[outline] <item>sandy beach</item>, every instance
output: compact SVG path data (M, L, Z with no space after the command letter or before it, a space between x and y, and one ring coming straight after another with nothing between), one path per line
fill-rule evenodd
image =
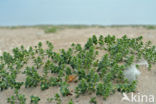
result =
M0 28L0 56L4 51L11 52L12 48L19 47L20 45L24 45L24 47L28 48L29 46L33 46L37 45L38 42L42 42L45 44L47 40L53 43L54 47L55 47L54 50L57 51L62 48L69 48L72 43L79 43L83 45L86 43L87 39L93 35L100 36L100 35L107 36L108 34L113 35L117 37L122 37L120 36L126 35L131 38L134 37L143 36L143 39L145 42L149 40L152 41L152 45L156 45L156 29L147 29L143 27L135 27L128 26L124 27L97 27L79 28L81 29L73 28L68 28L56 31L55 33L45 33L43 29L33 27L19 28L12 29L8 28ZM152 70L148 71L147 67L141 66L139 69L141 73L142 74L138 77L138 81L136 94L141 93L139 94L150 95L154 95L156 99L156 65L153 65ZM40 87L34 88L29 88L25 89L23 85L20 91L20 92L26 95L27 100L27 104L31 101L29 97L33 94L40 97L41 99L42 100L38 103L41 104L50 104L46 102L48 97L53 97L55 93L59 92L59 89L56 87L52 87L47 90L43 91L40 90ZM98 104L149 104L149 103L134 103L125 101L121 101L121 100L123 96L121 93L117 92L113 95L108 97L108 98L105 102L101 97L97 97L97 100ZM76 104L89 104L89 101L90 97L95 96L94 94L90 95L86 94L79 97L80 98L75 98L75 96L64 97L62 98L63 104L67 104L70 99L72 98L75 103ZM12 89L10 89L0 92L0 104L7 104L7 98L13 94L14 93ZM70 89L74 88L72 84L71 83ZM22 79L23 75L19 78ZM151 103L150 104L154 104L155 103Z

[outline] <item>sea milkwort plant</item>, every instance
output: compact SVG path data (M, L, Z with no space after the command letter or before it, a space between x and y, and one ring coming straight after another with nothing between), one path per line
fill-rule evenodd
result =
M20 88L23 86L27 89L35 88L40 86L41 91L45 92L44 91L50 88L59 88L60 93L56 94L54 98L47 100L50 102L54 101L58 104L62 104L62 97L64 97L76 95L76 97L86 94L90 94L94 93L97 96L102 96L104 100L107 100L107 97L113 94L117 91L124 93L128 93L136 91L137 81L137 77L140 73L138 66L145 65L151 71L152 65L156 63L156 46L152 45L150 41L144 43L142 35L136 38L129 38L125 35L120 38L117 38L114 36L109 35L105 37L102 35L98 36L94 35L89 38L85 45L78 44L72 43L68 49L60 49L60 51L54 51L54 45L49 41L46 42L47 48L43 48L43 43L39 42L35 47L30 46L27 50L24 46L13 48L12 53L4 52L0 55L0 90L1 92L10 88L13 90L18 91L24 90ZM21 104L25 104L26 100L26 95L15 93L16 94L8 98L8 103L15 104L18 102ZM42 98L35 96L30 97L32 104L37 104ZM96 96L87 102L95 104L99 102L96 101ZM19 74L24 76L23 80L20 83L17 78ZM72 100L68 103L72 104L74 103Z

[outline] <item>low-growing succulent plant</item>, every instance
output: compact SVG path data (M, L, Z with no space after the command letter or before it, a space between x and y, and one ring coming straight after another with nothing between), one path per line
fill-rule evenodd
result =
M70 101L69 100L68 104L74 104L73 100L71 98Z
M68 88L69 85L65 82L62 82L61 84L60 91L63 97L64 96L68 96L70 93L70 92Z
M92 97L92 99L91 97L89 103L92 104L97 104L96 97Z
M142 36L135 38L129 38L125 35L120 38L117 38L114 36L109 35L105 37L102 35L98 36L94 35L90 38L89 38L85 45L77 44L73 43L68 49L61 49L57 52L53 50L54 48L53 44L49 41L46 42L48 48L44 49L43 45L40 41L37 46L31 47L31 46L26 50L23 45L12 50L12 54L7 52L3 52L2 56L0 56L0 92L9 88L13 88L16 92L14 95L8 98L8 103L13 104L25 104L26 99L24 95L18 93L23 84L27 88L40 86L41 90L45 90L51 87L56 87L56 86L60 88L60 96L58 93L52 98L50 98L46 101L58 104L62 103L62 97L70 95L73 91L69 89L71 84L76 83L76 86L74 90L78 98L81 94L90 93L88 94L94 93L98 96L103 96L104 100L116 91L122 92L135 92L137 84L136 78L131 81L125 74L128 68L131 70L131 66L142 59L145 61L150 71L152 67L152 64L156 63L156 46L152 45L151 41L144 43ZM19 83L16 79L19 73L23 73L25 76L25 81ZM31 96L31 104L37 104L40 100L40 98L36 96ZM94 97L90 99L90 104L96 104L96 98ZM73 100L69 100L69 104L74 104ZM133 73L135 71L131 71L127 73ZM127 74L131 76L129 78L134 77L130 74ZM136 63L137 67L141 65ZM103 54L101 58L101 53ZM28 63L31 62L31 64Z
M40 81L41 78L37 72L37 71L33 66L32 68L28 67L27 67L24 72L25 75L26 73L26 78L25 85L26 89L28 87L36 87Z
M15 90L15 91L14 95L13 95L7 99L7 102L11 104L18 104L16 103L21 104L26 104L26 99L25 95L21 94L20 95L18 90Z
M31 95L33 96L29 97L31 98L31 102L30 100L31 104L38 104L38 103L40 100L40 98L36 96Z

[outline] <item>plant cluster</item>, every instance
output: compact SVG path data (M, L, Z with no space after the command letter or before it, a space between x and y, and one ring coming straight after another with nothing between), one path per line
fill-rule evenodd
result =
M18 104L16 103L21 104L26 104L26 100L25 95L19 94L18 90L15 90L15 95L13 95L7 99L7 102L11 104Z
M49 98L46 100L50 103L54 102L53 103L57 104L61 104L62 102L62 101L60 96L57 92L54 97L50 98Z
M29 97L31 98L31 104L38 104L38 103L40 100L40 98L36 96L31 95L33 96Z
M60 95L56 94L54 98L48 99L48 101L56 100L57 104L61 104L61 94L63 97L68 96L73 94L69 87L74 81L76 84L74 91L78 97L83 94L92 93L96 93L97 96L103 96L104 99L113 94L117 91L121 92L134 92L136 89L137 81L130 82L125 78L123 73L126 68L133 64L136 61L143 59L147 60L149 65L148 69L150 70L152 66L156 61L156 46L153 46L150 41L143 43L142 36L135 38L128 38L126 35L120 38L116 38L115 36L111 36L109 35L105 37L101 35L98 39L94 34L87 42L84 47L79 44L72 44L70 48L66 49L60 49L59 53L53 50L54 47L52 43L48 41L46 43L48 48L44 49L40 41L37 46L26 49L22 46L19 48L14 48L12 54L5 52L0 57L0 91L7 90L8 88L12 88L15 90L20 90L20 87L24 85L26 89L27 88L35 87L40 86L41 90L45 90L51 87L56 86L60 88ZM11 96L8 100L9 103L13 104L17 102L17 99L21 104L25 104L25 96L17 93L16 92L15 96ZM16 81L18 74L25 74L25 81L21 82ZM31 95L31 103L36 104L39 102L40 98ZM91 97L90 103L96 104L96 99ZM99 52L105 53L102 57L99 57ZM72 99L68 104L73 104Z

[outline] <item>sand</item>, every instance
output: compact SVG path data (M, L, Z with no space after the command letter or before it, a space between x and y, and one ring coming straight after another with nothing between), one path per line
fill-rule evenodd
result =
M0 54L4 51L11 52L12 48L14 48L18 46L23 45L27 48L27 47L36 45L40 41L44 43L48 40L52 42L54 46L56 51L57 51L61 48L68 48L73 42L75 43L79 43L83 45L87 40L90 37L94 34L98 36L102 34L105 36L109 34L111 35L115 35L118 37L120 37L126 34L129 37L136 37L141 35L144 37L144 41L148 41L148 40L152 41L153 44L156 45L156 29L146 29L142 27L107 27L103 28L97 27L92 27L81 29L75 29L71 28L65 29L58 31L55 33L45 34L43 29L28 27L26 28L9 29L7 28L0 28ZM141 74L138 78L138 82L136 94L141 93L139 94L148 95L154 95L156 101L156 65L154 65L151 71L148 71L147 68L143 66L139 68ZM38 103L41 104L48 104L46 100L49 97L53 97L55 93L59 92L59 89L55 87L52 88L52 87L47 90L43 91L40 90L40 87L34 88L29 88L25 89L24 86L23 86L20 92L26 95L27 100L27 104L29 104L30 100L29 98L32 94L40 97L41 99L42 100ZM109 96L107 100L105 102L101 97L97 97L98 104L155 104L153 103L144 103L146 102L140 103L134 103L125 101L121 101L121 100L123 96L121 93L117 92L113 95ZM95 96L94 94L90 95L89 94L85 94L76 99L75 96L64 97L63 100L63 104L67 104L68 102L71 98L74 100L75 104L89 104L89 101L90 97ZM13 94L13 90L12 91L11 89L0 92L0 104L7 104L6 99ZM73 89L73 86L71 84L71 89ZM132 94L128 94L129 97ZM21 78L22 80L22 75Z

